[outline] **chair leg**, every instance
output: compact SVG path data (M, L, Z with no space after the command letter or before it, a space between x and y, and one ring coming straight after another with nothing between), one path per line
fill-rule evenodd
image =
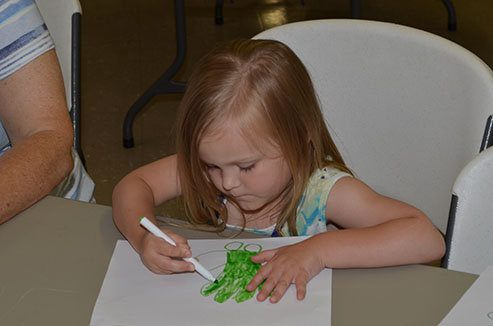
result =
M441 267L444 268L448 268L449 262L450 250L452 242L452 239L454 231L456 212L458 202L458 198L456 195L452 194L451 203L450 205L448 221L447 226L445 237L446 247L446 252L444 256L441 261Z
M482 141L480 149L480 152L487 149L492 146L493 146L493 115L490 115L487 120L486 126L484 132Z
M215 24L218 25L222 25L223 23L223 8L224 0L216 0L215 11Z
M361 18L360 9L361 0L351 0L351 18L355 19L359 19Z
M457 27L456 24L456 16L454 7L451 0L442 0L443 4L446 6L448 13L448 30L453 31L455 31Z
M186 85L182 83L173 82L171 80L178 71L184 62L186 51L185 15L184 8L184 0L175 0L175 20L176 30L177 52L175 59L171 66L151 86L132 106L128 111L125 117L123 128L123 146L126 148L131 148L134 146L134 142L132 129L133 121L138 113L155 95L162 94L182 93L185 91Z
M81 103L81 13L76 13L72 15L72 37L71 52L72 68L71 79L72 89L70 113L74 129L74 148L78 154L81 161L84 167L86 166L85 158L82 149L81 138L82 140L81 113L82 108Z

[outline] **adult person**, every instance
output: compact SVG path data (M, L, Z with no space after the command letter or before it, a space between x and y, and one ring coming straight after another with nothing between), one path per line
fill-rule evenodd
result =
M73 130L67 107L62 76L55 50L53 41L33 0L0 0L0 191L0 223L5 222L49 193L73 199L90 201L94 190L94 184L87 174L72 146L73 140Z

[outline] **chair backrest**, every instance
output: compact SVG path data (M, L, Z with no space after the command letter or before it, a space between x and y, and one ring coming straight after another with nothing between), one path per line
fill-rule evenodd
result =
M74 126L74 146L83 162L83 156L81 146L81 97L80 62L81 7L78 0L35 0L38 7L56 46L56 52L62 71L68 106Z
M256 39L275 39L287 44L300 58L307 68L313 80L330 131L349 168L363 181L382 194L408 202L424 211L441 231L445 231L450 203L452 185L459 172L475 155L480 147L487 119L493 112L493 76L488 66L476 56L464 48L441 37L419 30L389 23L355 20L318 20L288 24L257 34Z
M451 217L447 231L447 252L442 262L442 266L449 269L478 274L482 272L489 266L493 266L493 203L492 198L493 176L493 146L476 156L460 173L453 186L454 199L451 208Z

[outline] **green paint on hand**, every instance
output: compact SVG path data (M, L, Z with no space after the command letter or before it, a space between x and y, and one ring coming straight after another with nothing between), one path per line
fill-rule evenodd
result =
M250 257L259 253L262 249L260 245L256 245L260 249L255 252L246 250L249 245L243 247L243 243L236 241L227 244L225 248L227 251L227 261L223 270L215 281L204 285L200 291L202 295L207 296L216 293L213 299L217 302L222 303L233 297L234 300L239 303L250 299L255 295L256 291L247 291L246 286L253 278L262 265L252 262ZM227 249L232 243L240 244L239 249ZM260 291L263 283L258 288Z

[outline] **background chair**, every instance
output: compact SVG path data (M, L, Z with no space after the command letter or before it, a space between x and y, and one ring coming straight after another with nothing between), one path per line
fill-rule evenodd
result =
M291 47L306 66L312 78L332 135L348 166L356 175L379 193L408 202L424 211L441 231L445 231L450 205L451 189L455 178L461 170L476 154L482 142L486 121L493 112L493 75L488 66L472 53L456 44L430 33L394 24L359 20L319 20L282 25L259 34L254 38L279 40Z
M449 31L455 31L457 26L455 10L453 4L451 0L442 0L442 2L445 6L447 10L448 18L448 24L447 26ZM357 19L361 18L360 10L361 6L361 0L351 0L351 18L353 18Z
M185 13L184 0L174 0L175 27L176 43L177 52L174 61L166 71L146 90L128 110L123 123L123 144L124 148L130 148L134 147L133 129L133 122L138 113L144 108L151 99L160 94L173 94L184 93L186 88L186 84L178 82L172 80L184 63L186 54L186 34Z
M36 3L55 43L56 47L56 53L61 66L67 98L67 102L74 128L74 147L85 166L85 161L81 145L81 61L80 57L81 27L81 8L78 0L35 0Z
M474 158L460 173L453 186L453 197L446 239L447 251L442 261L442 267L465 272L480 274L489 266L493 266L493 202L491 198L491 190L493 183L493 147L489 147Z
M448 30L452 31L456 31L456 17L455 10L453 4L451 0L442 0L442 2L445 6L447 10L448 16ZM350 3L351 18L356 19L361 19L361 0L351 0ZM223 24L223 8L224 0L216 0L215 9L215 24ZM304 6L304 0L301 0L301 2ZM231 0L232 4L235 0Z

